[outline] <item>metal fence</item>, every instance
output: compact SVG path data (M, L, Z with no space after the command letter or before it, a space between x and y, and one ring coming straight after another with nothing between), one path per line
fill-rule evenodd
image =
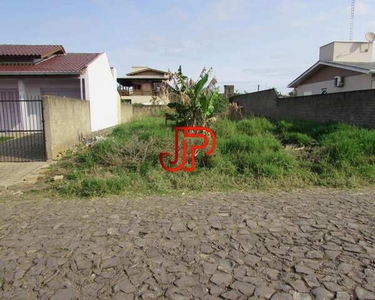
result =
M43 104L41 99L29 98L30 100L19 99L15 100L2 100L0 97L0 162L14 162L37 161L46 161L44 123L43 112Z

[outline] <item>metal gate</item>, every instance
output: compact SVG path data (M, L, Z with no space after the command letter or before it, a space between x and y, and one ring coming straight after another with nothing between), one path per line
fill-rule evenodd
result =
M43 109L43 105L42 100L2 100L0 96L0 162L18 162L41 161L46 161L45 139Z

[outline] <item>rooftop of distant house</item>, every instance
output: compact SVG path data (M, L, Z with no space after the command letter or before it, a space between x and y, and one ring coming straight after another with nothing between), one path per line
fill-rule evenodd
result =
M18 45L0 44L0 75L48 75L71 74L82 74L89 64L98 57L102 53L67 53L62 45Z
M122 77L118 77L117 80L121 85L131 85L134 79L135 80L140 80L161 81L166 80L168 77L168 72L159 69L155 69L147 66L132 66L132 71L126 74L126 76Z

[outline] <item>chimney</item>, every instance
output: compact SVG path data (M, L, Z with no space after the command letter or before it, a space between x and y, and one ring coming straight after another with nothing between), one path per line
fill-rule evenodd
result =
M333 42L324 46L320 47L320 51L319 60L329 61L346 62L373 62L373 43L363 42Z
M224 96L228 99L232 96L234 95L234 85L224 85Z

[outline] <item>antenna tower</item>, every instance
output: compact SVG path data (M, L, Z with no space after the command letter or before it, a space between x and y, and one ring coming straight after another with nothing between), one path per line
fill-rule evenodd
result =
M353 31L354 25L355 9L355 0L351 0L351 13L350 24L350 28L349 41L352 41L353 39Z

